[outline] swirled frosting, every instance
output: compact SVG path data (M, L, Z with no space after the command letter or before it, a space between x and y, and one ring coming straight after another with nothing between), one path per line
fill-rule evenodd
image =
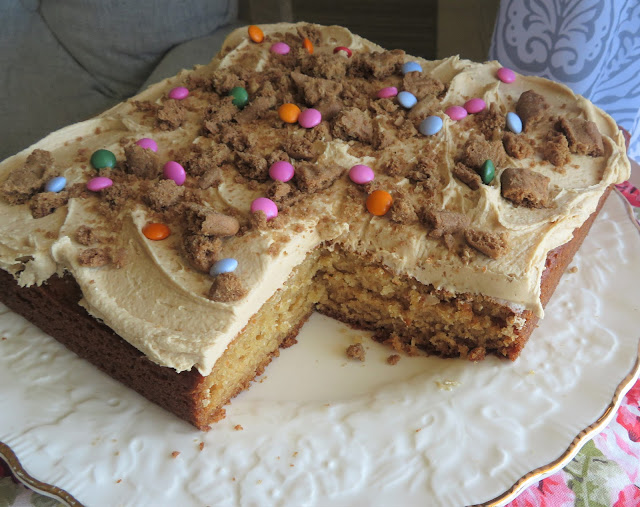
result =
M562 172L540 157L508 160L508 167L528 167L550 178L551 206L537 209L516 206L501 196L499 184L483 185L475 192L450 174L457 154L476 127L464 121L456 122L443 114L444 127L436 137L416 136L394 143L394 156L412 164L426 151L436 156L441 186L430 202L432 207L466 213L475 229L504 232L508 237L508 252L495 260L479 253L466 259L447 248L440 239L429 237L421 223L395 224L386 217L367 214L363 202L354 207L347 170L355 164L369 164L376 172L376 187L410 191L415 184L405 177L385 174L374 150L359 151L357 143L336 138L316 140L314 146L320 154L316 164L344 168L344 174L332 185L288 209L287 223L280 229L256 229L223 241L223 256L239 260L238 274L249 294L237 302L217 302L206 298L212 277L193 269L181 254L179 233L159 242L148 241L140 230L155 214L137 202L121 210L116 223L107 224L95 205L99 196L72 199L47 217L33 219L28 206L0 201L0 267L14 274L21 286L41 284L55 274L70 273L83 291L82 306L157 363L182 371L195 367L204 375L210 373L217 359L260 307L286 282L293 269L304 261L310 251L322 245L334 245L373 257L392 271L448 291L487 295L542 317L540 281L548 251L571 240L573 231L591 215L607 186L627 179L629 172L623 138L612 118L564 86L541 78L520 76L511 85L496 80L497 62L475 63L454 57L436 62L405 56L405 61L418 60L423 70L446 85L439 107L461 104L475 96L511 111L521 93L531 88L544 97L557 114L594 121L603 137L604 156L571 155L569 167ZM66 127L0 164L0 182L21 165L36 147L51 152L57 166L70 184L86 182L94 171L79 154L106 148L123 160L123 139L151 137L158 142L160 159L169 160L175 152L192 145L207 147L214 141L201 135L201 111L207 99L194 93L185 123L175 130L159 131L133 101L163 104L169 90L193 78L240 66L259 72L269 69L269 43L254 44L241 28L230 35L218 56L209 64L165 80L95 118ZM251 200L264 195L267 183L240 184L232 171L225 171L220 184L199 192L202 199L214 209L229 210L248 220ZM74 240L77 228L84 225L110 230L113 244L126 251L126 265L95 268L79 265L78 256L85 247ZM347 46L354 52L382 52L381 48L341 27L318 27L321 38L314 51L330 54L335 46ZM262 27L267 39L273 41L295 32L299 25L277 24ZM267 151L281 133L266 123L257 129Z

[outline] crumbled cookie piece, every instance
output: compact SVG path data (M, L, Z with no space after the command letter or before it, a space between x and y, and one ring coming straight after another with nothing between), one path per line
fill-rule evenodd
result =
M415 188L418 190L424 191L432 195L444 185L441 180L435 158L428 156L422 156L417 162L413 169L407 173L407 178L413 182L418 183Z
M354 55L352 64L349 72L354 75L360 75L366 77L372 77L376 79L382 79L388 77L397 73L404 62L405 51L396 49L394 50L379 52L359 52Z
M246 152L236 152L235 162L238 172L248 178L262 182L267 180L269 176L268 173L268 165L266 159L262 156Z
M216 276L208 294L208 298L214 301L223 302L234 302L243 298L247 295L247 291L243 286L241 281L235 273L223 273Z
M346 354L349 359L358 360L362 362L365 360L365 350L361 343L356 343L358 344L353 344L348 346L346 350Z
M444 83L424 72L413 71L405 74L403 78L403 89L410 92L419 100L425 99L427 97L434 97L441 93L445 88Z
M417 123L423 120L429 116L434 115L440 112L441 108L439 101L434 96L428 96L423 99L418 101L416 105L409 110L408 114L408 118Z
M529 90L522 93L516 105L516 112L522 121L525 131L534 125L542 119L546 110L550 107L543 96L531 90Z
M308 76L300 72L295 71L291 73L291 77L298 88L302 93L307 105L314 106L321 101L329 98L338 96L343 91L343 86L340 82L327 79Z
M220 124L219 138L221 143L223 143L236 152L244 152L249 150L255 146L257 142L257 136L252 132L246 132L240 129L239 125L233 124Z
M557 127L567 138L570 151L573 153L588 155L594 157L598 157L604 155L604 147L601 135L595 123L591 121L584 120L580 118L573 118L569 120L562 118L558 122Z
M509 200L517 206L523 206L531 208L542 208L548 206L549 194L549 187L550 179L546 176L526 168L506 168L501 175L501 193L504 198Z
M447 210L440 210L426 209L422 217L423 223L432 229L429 233L430 237L438 238L446 235L450 235L462 231L468 227L470 223L469 217L464 214Z
M178 203L184 195L185 188L176 184L172 179L165 179L151 183L147 191L143 196L143 200L155 211L162 211Z
M382 122L378 120L374 120L373 135L371 141L372 146L377 150L382 150L391 145L395 140L395 136L394 131L390 129L385 127Z
M506 233L499 233L477 230L469 228L464 233L465 239L469 245L492 259L496 259L505 254L508 250L507 236Z
M418 218L415 210L412 204L406 197L398 196L393 199L393 203L389 215L390 219L394 222L401 224L411 224L417 222Z
M503 143L506 153L513 158L520 159L529 158L534 156L533 141L524 134L517 135L512 132L505 132L503 136Z
M266 197L272 200L277 204L283 203L294 193L294 188L288 183L280 181L274 181L269 187L266 192Z
M311 76L320 77L333 80L339 80L345 77L346 74L347 64L346 60L342 58L336 58L333 54L315 53L301 62L301 70L303 73Z
M182 164L188 174L194 176L201 176L210 171L216 169L224 163L232 161L232 157L231 150L224 144L213 144L207 149L203 149L198 145L192 145L191 150L187 154L175 159Z
M344 102L338 97L334 96L332 97L328 97L322 100L315 105L315 107L321 114L323 120L329 121L335 118L335 117L344 107ZM311 129L307 132L314 133L318 130L318 126L313 129Z
M74 238L77 242L82 245L87 246L101 241L95 232L93 228L84 225L77 228Z
M183 242L185 256L192 265L199 270L204 272L208 272L213 264L219 259L222 246L222 242L219 238L196 234L184 235Z
M220 168L217 167L206 170L198 179L197 182L198 188L205 190L212 187L217 187L222 181L222 172Z
M298 160L307 160L305 161L313 160L316 156L312 142L307 139L306 137L291 135L282 143L282 148L289 157Z
M334 119L332 127L332 135L346 141L354 139L367 144L371 143L373 136L373 124L367 112L354 107L344 108Z
M29 205L33 218L36 219L44 217L53 213L60 207L67 204L69 197L68 193L64 191L58 193L52 192L44 192L36 194L30 201Z
M42 188L48 178L54 176L54 161L51 153L45 150L35 149L27 158L23 166L12 171L7 178L0 186L0 193L5 200L11 204L23 204L40 189Z
M452 171L453 176L460 180L468 186L473 190L478 190L482 184L482 180L480 176L472 169L467 166L461 162L457 162L453 168Z
M491 160L497 168L505 163L506 155L502 144L499 140L493 141L488 141L481 136L476 135L469 138L465 144L463 150L461 161L466 165L473 169L478 169L483 165L486 160Z
M329 187L339 177L343 170L341 167L333 165L329 166L322 166L307 162L302 162L297 164L294 179L297 186L302 192L310 193L314 193Z
M161 173L161 167L159 159L156 153L152 150L144 148L136 144L132 144L124 148L125 158L125 170L129 173L144 179L152 179L158 177Z
M111 263L111 253L109 248L89 248L80 252L77 259L80 266L87 267L101 267Z
M187 111L180 101L172 99L167 99L157 112L157 123L159 128L163 130L174 130L180 127L187 119Z
M273 109L276 105L276 100L275 96L260 96L253 99L246 107L236 114L235 119L239 124L250 122L264 117L269 110Z
M560 167L568 163L571 159L569 145L567 139L562 133L555 131L548 132L548 134L543 145L542 153L544 160L551 162L555 167Z
M192 234L223 237L236 235L239 229L239 221L234 217L219 213L208 207L200 204L191 203L186 206L186 214L188 229Z
M101 204L104 209L116 210L120 209L133 199L135 198L135 192L132 187L124 183L114 183L113 185L100 191Z
M495 103L491 103L489 106L479 113L472 115L473 119L476 123L483 136L489 141L499 140L506 123L506 119L505 115L501 113L498 107Z
M212 87L217 93L223 96L227 96L230 90L235 87L245 87L246 85L245 81L241 80L238 75L224 69L219 69L212 75Z
M386 360L387 364L391 365L395 365L400 361L401 357L400 355L396 354L391 354L393 355L389 355Z
M238 112L238 108L233 103L233 96L223 96L220 100L209 105L204 112L204 117L205 129L208 122L221 123L229 122L234 119L235 116Z

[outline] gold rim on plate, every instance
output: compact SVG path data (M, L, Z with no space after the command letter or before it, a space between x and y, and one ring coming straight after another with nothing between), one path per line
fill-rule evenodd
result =
M566 465L579 452L582 447L608 424L619 407L624 396L638 379L640 371L640 340L639 338L638 351L634 366L617 387L612 400L598 419L592 424L578 433L569 446L558 458L548 464L535 469L522 476L513 486L500 495L484 503L476 504L469 507L498 507L516 498L524 489L532 484L535 479L540 480L556 472ZM82 507L83 505L68 492L55 486L39 481L26 472L16 455L7 445L0 441L0 456L7 464L17 479L30 489L51 497L71 507ZM622 200L629 216L639 233L640 225L634 215L632 206L617 188L613 188Z

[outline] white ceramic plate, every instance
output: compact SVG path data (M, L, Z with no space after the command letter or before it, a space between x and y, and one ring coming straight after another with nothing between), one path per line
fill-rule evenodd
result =
M547 315L518 360L513 363L491 358L474 365L466 361L403 357L395 367L385 364L390 351L365 337L366 362L349 362L344 349L364 334L315 314L299 335L299 344L282 352L259 381L231 403L226 418L207 433L199 432L94 369L17 315L2 307L0 326L0 380L0 448L27 483L66 500L93 506L134 505L458 505L507 502L528 484L562 467L612 416L622 396L637 378L639 304L636 291L640 273L640 235L621 196L612 194L573 263L579 272L566 274L547 309Z

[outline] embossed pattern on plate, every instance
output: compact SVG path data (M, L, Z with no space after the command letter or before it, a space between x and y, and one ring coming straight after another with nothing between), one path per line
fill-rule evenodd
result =
M390 351L366 339L367 359L364 364L347 361L343 350L363 334L316 314L300 333L299 344L284 351L257 383L228 407L227 418L203 434L158 408L86 364L29 323L2 307L0 340L0 440L13 450L27 475L57 486L86 505L145 504L208 505L251 505L402 504L459 505L506 500L531 481L553 471L569 460L586 438L574 440L585 428L592 434L605 424L623 393L637 376L638 325L640 310L633 297L640 272L640 237L619 195L611 196L572 265L579 273L565 275L547 309L546 317L515 364L491 358L474 365L464 361L403 357L396 367L385 364Z

